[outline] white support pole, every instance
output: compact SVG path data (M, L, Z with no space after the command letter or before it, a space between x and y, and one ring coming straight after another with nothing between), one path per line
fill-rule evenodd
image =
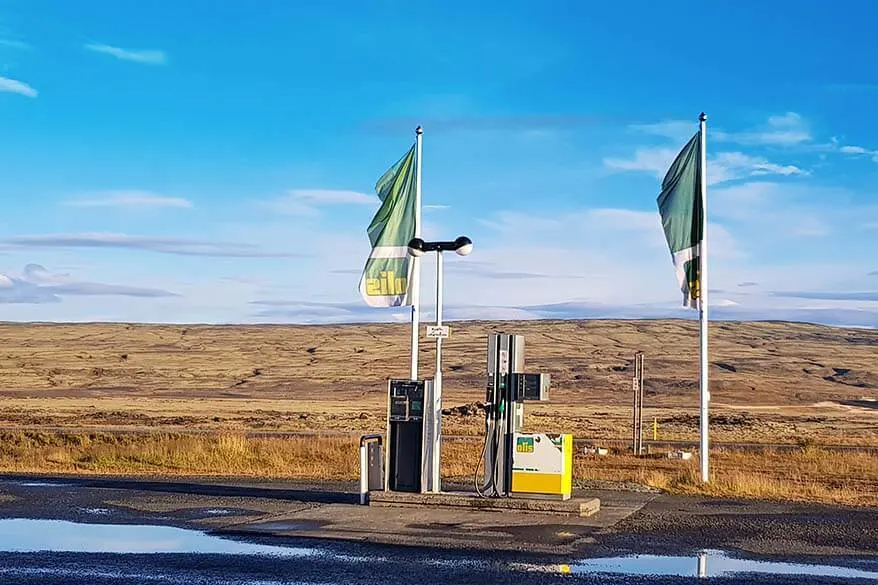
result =
M436 368L434 376L433 395L433 424L434 431L433 435L434 441L432 466L432 477L434 478L433 491L437 493L441 491L440 461L441 445L442 392L441 354L442 346L442 336L436 338ZM441 327L443 316L443 278L444 274L443 257L443 251L437 250L436 292L436 325Z
M707 578L708 574L707 561L707 553L703 552L699 552L697 558L697 578Z
M361 441L360 448L360 504L364 506L367 502L367 497L369 490L367 445Z
M709 483L709 411L708 406L710 398L709 378L708 341L708 251L707 190L706 123L707 117L705 113L699 115L701 144L700 161L700 177L702 208L702 241L700 245L700 281L699 286L700 300L699 305L700 327L700 445L701 479L703 483Z
M411 361L410 376L411 380L418 380L419 323L420 281L420 258L414 256L411 260L414 264L412 274L413 278L411 284L412 288L411 323ZM416 130L416 190L415 213L415 230L414 237L421 237L421 218L422 196L421 192L422 144L423 130L419 125Z

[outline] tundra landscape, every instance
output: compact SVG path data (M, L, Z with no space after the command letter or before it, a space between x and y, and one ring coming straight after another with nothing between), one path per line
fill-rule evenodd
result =
M708 487L697 482L697 457L687 461L669 459L661 441L698 441L698 323L684 320L592 321L452 322L452 335L443 345L444 419L443 476L471 482L481 446L487 338L494 331L524 334L526 370L551 374L549 402L525 404L525 430L573 433L577 443L575 481L582 485L610 482L633 487L649 486L679 493L707 493L878 506L878 331L778 322L716 322L711 325L711 432L714 481ZM408 325L242 326L103 324L7 324L0 326L5 345L0 366L0 467L5 471L143 475L239 475L312 479L354 479L357 474L357 441L361 433L385 431L386 379L408 377L409 333ZM644 436L650 444L654 424L658 441L643 458L631 456L633 355L640 350L645 356ZM436 344L423 338L420 345L420 376L432 376ZM588 455L586 446L608 447L608 456Z

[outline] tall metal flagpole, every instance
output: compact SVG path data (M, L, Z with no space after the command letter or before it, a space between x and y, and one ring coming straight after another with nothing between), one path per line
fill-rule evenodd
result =
M700 178L702 205L702 239L699 252L700 260L699 306L700 322L700 440L701 480L705 483L709 483L709 413L708 406L710 398L709 384L708 337L708 268L707 243L708 239L707 226L707 188L706 127L707 115L702 112L699 117L700 127Z
M419 323L420 279L420 258L414 256L411 260L414 264L412 273L413 277L412 281L411 330L411 369L410 376L411 380L418 380ZM416 129L416 186L415 209L415 230L414 237L421 237L421 215L422 199L421 190L422 146L423 129L419 125Z

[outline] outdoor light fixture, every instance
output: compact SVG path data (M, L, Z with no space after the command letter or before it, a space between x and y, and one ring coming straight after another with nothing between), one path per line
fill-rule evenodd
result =
M460 236L453 241L445 241L427 242L420 238L413 238L408 244L408 250L409 254L416 257L420 257L429 252L434 252L453 251L461 256L467 256L472 252L473 244L470 238L466 236Z

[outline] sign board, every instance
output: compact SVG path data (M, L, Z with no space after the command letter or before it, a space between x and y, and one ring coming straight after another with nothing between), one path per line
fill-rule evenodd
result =
M509 354L508 350L499 350L499 367L498 369L500 374L507 374L509 371Z
M427 325L426 330L426 336L429 338L448 338L450 334L450 328L447 326Z

